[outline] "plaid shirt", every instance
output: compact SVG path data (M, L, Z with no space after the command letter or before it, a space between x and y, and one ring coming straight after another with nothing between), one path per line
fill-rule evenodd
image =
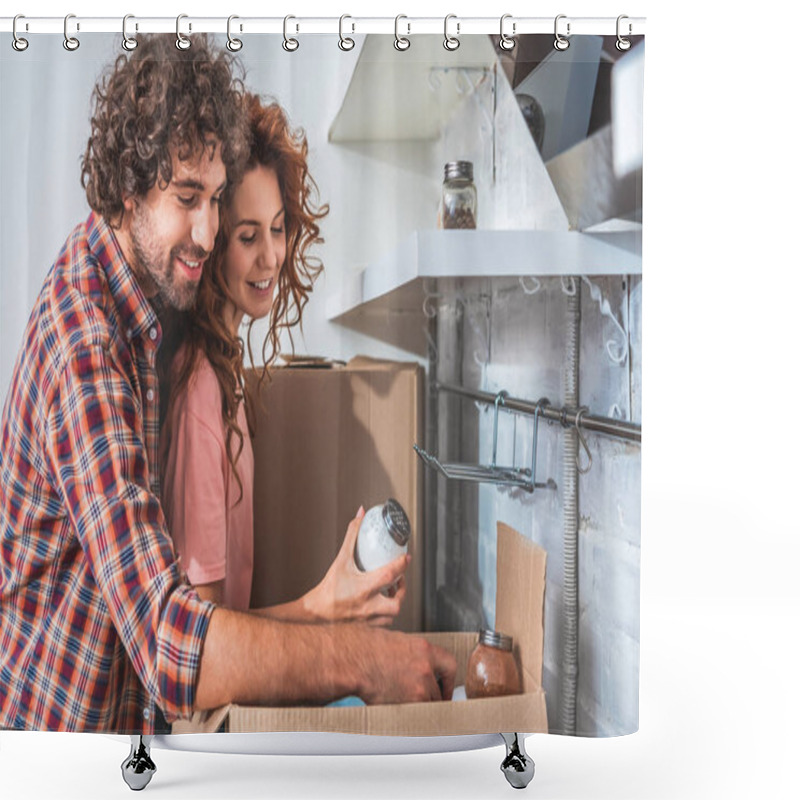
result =
M28 324L3 411L0 459L0 728L152 733L157 703L168 720L191 715L202 648L213 605L200 600L183 578L158 500L158 386L154 364L162 333L156 315L143 295L106 221L93 213L70 236L45 281Z

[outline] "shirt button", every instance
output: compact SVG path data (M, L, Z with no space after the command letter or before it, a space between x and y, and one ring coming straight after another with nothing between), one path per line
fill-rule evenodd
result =
M132 329L128 328L126 332L126 337L129 342L132 338L133 332L132 334Z
M153 402L154 398L154 393L153 389L148 389L146 393L146 397L148 402Z
M149 708L145 708L143 712L143 717L145 720L149 720L151 716L151 712Z
M150 338L154 341L156 340L158 335L157 331L155 327L151 327L149 333Z

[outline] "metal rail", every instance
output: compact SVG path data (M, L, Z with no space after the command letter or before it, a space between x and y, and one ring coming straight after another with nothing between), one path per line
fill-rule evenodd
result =
M574 425L580 413L580 429L616 437L628 441L641 443L641 425L633 423L583 412L579 409L559 408L539 402L539 416L547 420L559 422L565 426ZM433 389L459 395L490 405L495 403L497 395L487 392L475 390L441 382L433 383ZM532 415L536 413L537 403L505 395L501 406L506 409Z

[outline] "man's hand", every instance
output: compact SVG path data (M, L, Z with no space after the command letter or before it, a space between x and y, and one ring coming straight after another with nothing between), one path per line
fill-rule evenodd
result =
M364 664L365 682L358 693L367 704L379 704L451 700L455 682L456 661L452 654L442 648L431 644L421 637L388 631L374 630L369 650L365 654Z

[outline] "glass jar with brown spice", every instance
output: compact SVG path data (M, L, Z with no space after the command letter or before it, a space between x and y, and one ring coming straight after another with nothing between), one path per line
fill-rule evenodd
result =
M478 642L468 661L465 685L466 694L469 699L517 694L522 691L521 679L516 661L513 654L513 638L497 631L483 629L480 633Z

